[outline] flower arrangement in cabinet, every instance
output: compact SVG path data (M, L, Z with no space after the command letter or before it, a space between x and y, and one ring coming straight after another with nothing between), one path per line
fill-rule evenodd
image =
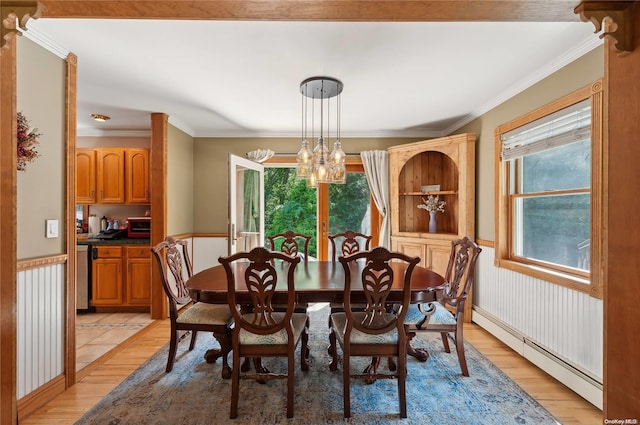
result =
M420 209L424 209L431 213L432 212L445 212L444 207L447 203L444 201L440 201L438 196L429 195L426 199L423 196L422 199L423 203L417 206Z
M429 195L427 198L423 197L422 198L423 203L416 206L420 209L424 209L429 212L430 217L429 226L429 233L437 233L436 213L440 212L444 213L445 210L444 207L447 203L443 200L441 201L438 196Z

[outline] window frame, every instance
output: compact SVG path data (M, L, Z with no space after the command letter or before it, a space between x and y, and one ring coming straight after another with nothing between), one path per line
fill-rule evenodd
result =
M589 294L599 299L603 297L602 241L606 220L604 207L606 193L603 132L603 80L599 79L590 85L495 128L495 263L496 267L504 268ZM556 266L513 255L514 229L511 203L514 197L509 193L509 187L511 167L515 166L514 161L501 161L502 138L503 134L587 99L591 99L591 181L590 266L590 272L579 272L560 266Z

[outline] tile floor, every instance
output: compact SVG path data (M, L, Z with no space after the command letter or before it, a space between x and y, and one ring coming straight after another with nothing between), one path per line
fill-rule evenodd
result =
M80 370L106 353L128 338L135 334L153 321L149 317L149 313L86 313L76 315L76 371Z

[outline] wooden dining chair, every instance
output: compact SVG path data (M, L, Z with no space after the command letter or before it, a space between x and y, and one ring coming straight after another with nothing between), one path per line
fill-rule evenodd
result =
M271 249L271 250L283 252L293 256L301 256L306 262L308 259L308 249L310 241L313 237L289 230L282 233L269 236L267 236Z
M411 276L420 259L416 257L409 257L401 253L391 252L381 246L369 251L359 252L347 257L340 256L339 259L344 269L345 282L344 287L344 312L337 312L330 315L331 330L330 337L332 356L330 370L335 371L338 365L337 341L342 349L344 418L350 417L350 378L363 378L370 382L383 378L397 378L400 417L407 418L406 395L406 360L407 340L404 324L404 318L411 299ZM378 371L378 363L372 363L363 374L351 374L350 359L356 357L372 357L376 359L383 357L396 357L398 365L395 371L383 374ZM351 300L352 296L351 267L360 259L366 260L360 276L365 297L367 301L365 310L353 310ZM404 275L399 277L403 286L401 308L397 315L388 311L388 298L398 269L393 267L394 262L405 263Z
M357 252L369 250L372 236L350 230L347 231L328 236L331 245L332 255L332 261L336 262L336 259L339 255L348 256Z
M306 313L294 313L295 299L294 271L301 258L259 247L249 252L242 252L226 257L218 258L226 272L228 288L228 303L234 319L234 327L232 333L233 364L230 418L236 419L239 399L239 379L254 379L261 383L273 379L287 379L287 418L293 417L294 409L295 349L302 340L300 351L301 370L308 371L308 334L309 318ZM241 373L240 357L259 359L266 357L287 357L287 373L271 373L266 368L257 365L255 373ZM275 312L271 303L278 288L278 269L286 271L287 307L284 312ZM243 279L245 285L242 289L248 291L251 301L248 311L246 301L237 299L236 279Z
M477 259L482 249L473 241L467 237L451 241L451 251L445 275L445 284L428 289L436 292L437 301L411 305L405 317L405 324L409 341L419 332L440 332L445 351L449 354L450 350L448 338L453 337L461 369L463 376L469 376L464 349L463 327L464 319L464 306L473 283ZM429 355L416 349L417 353L408 353L425 362Z
M165 372L171 372L174 363L181 331L191 332L190 350L194 349L198 331L212 332L214 337L220 344L220 350L208 350L204 360L210 363L215 362L218 357L222 357L223 364L222 373L223 378L227 379L231 377L231 369L228 364L227 358L231 345L231 338L230 323L232 316L228 306L195 302L189 306L184 306L192 302L187 286L186 280L192 276L193 272L186 241L170 237L151 248L156 259L164 291L168 299L171 328L169 355ZM171 272L172 280L170 280L167 269Z
M336 261L337 256L348 256L361 251L369 251L372 236L350 230L347 231L328 236L331 245L332 257L332 262ZM333 302L330 305L331 313L335 312L344 311L343 303ZM362 308L364 307L361 303L357 308Z
M283 252L293 256L300 256L306 263L308 260L308 247L312 236L297 233L290 230L282 233L269 236L267 236L271 250ZM306 313L308 308L308 303L296 303L295 308L295 312L302 313ZM274 305L274 309L277 311L282 311L286 309L286 306L282 305Z

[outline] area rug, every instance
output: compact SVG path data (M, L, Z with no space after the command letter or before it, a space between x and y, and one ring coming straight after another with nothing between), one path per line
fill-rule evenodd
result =
M310 347L311 367L307 373L299 369L299 355L296 359L295 418L286 419L286 380L273 380L264 385L250 380L241 380L238 419L229 420L231 381L221 379L221 361L208 365L203 359L204 352L218 343L209 335L201 334L193 351L188 351L188 340L182 341L173 371L165 374L168 346L164 347L77 421L78 425L90 424L109 425L123 424L148 425L273 424L308 425L331 424L501 424L560 424L553 416L472 346L465 342L465 347L470 377L462 377L455 352L444 353L439 335L421 334L413 340L414 346L428 349L431 357L424 364L410 357L408 361L407 394L408 419L400 419L396 380L379 380L370 386L359 380L351 380L351 419L343 418L342 371L331 372L328 368L328 306L321 304L311 307ZM273 371L286 370L286 360L264 358L262 363ZM352 362L353 371L364 367L367 359Z

